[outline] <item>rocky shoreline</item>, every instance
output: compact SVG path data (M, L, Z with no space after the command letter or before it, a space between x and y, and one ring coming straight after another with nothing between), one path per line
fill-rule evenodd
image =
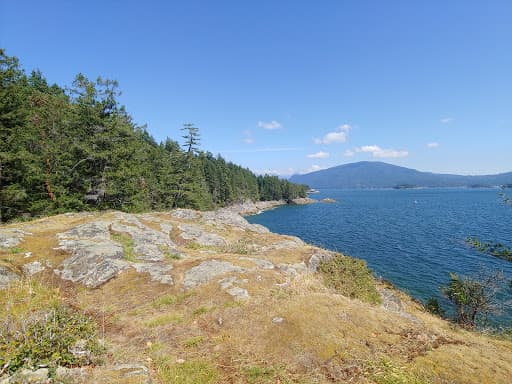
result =
M243 216L284 205L284 201L271 202L246 202L214 211L201 212L188 209L138 214L118 212L71 213L0 227L0 288L7 292L36 284L48 284L48 292L57 292L73 307L93 314L102 324L102 337L108 346L108 358L104 365L69 369L57 366L57 377L65 377L68 383L156 383L167 368L180 372L195 361L209 361L208 366L225 380L237 373L222 370L225 356L235 360L243 356L246 362L235 369L241 373L251 361L273 360L272 364L290 367L289 374L300 375L307 382L327 383L355 378L355 382L366 382L362 365L345 377L342 360L335 365L324 365L325 353L335 340L361 361L370 357L378 364L382 355L408 365L415 355L409 350L411 342L422 351L439 344L460 345L464 339L452 330L449 324L426 313L421 306L396 289L375 282L381 304L376 305L343 296L328 288L318 270L322 264L336 257L336 253L307 244L297 237L274 234L261 225L250 224ZM0 384L23 382L54 382L47 365L22 368L12 375L0 375ZM507 376L506 353L497 345L500 354L492 368ZM476 345L490 343L475 338L467 349L470 353ZM301 353L282 342L283 338L292 342ZM479 354L487 353L483 346L478 349ZM250 383L249 379L241 379L239 383ZM159 367L160 361L165 361L165 368ZM351 258L340 256L350 264ZM88 352L75 348L78 354ZM186 373L192 376L198 369ZM16 304L7 300L8 307Z

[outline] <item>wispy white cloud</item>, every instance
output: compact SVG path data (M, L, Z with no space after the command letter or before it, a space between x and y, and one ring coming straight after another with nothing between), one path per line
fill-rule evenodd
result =
M253 136L251 131L250 130L246 130L243 132L244 136L243 142L247 144L252 144L256 141L255 140Z
M327 158L331 155L327 152L319 151L319 152L307 155L308 158L315 158L320 159Z
M304 148L292 147L266 147L264 148L253 148L243 149L223 150L218 152L223 153L244 153L265 152L283 152L302 151L303 149Z
M311 172L318 171L326 168L318 165L312 165L312 166L306 169L299 172L301 174L309 173Z
M274 130L282 128L282 124L275 120L273 120L269 122L259 121L257 125L260 128L267 130Z
M295 169L293 168L288 168L286 169L266 169L254 170L253 172L258 175L263 175L267 174L268 175L275 176L288 177L296 173Z
M315 144L323 144L342 143L346 143L348 136L348 134L352 128L349 124L344 124L340 126L333 132L329 132L322 138L314 138L313 140Z
M304 174L324 169L326 168L319 165L314 164L307 168L303 169L285 168L287 169L261 169L253 170L254 173L258 175L265 175L265 174L274 176L285 177L289 177L295 174Z
M445 118L441 118L440 121L441 123L446 124L450 123L454 121L454 118L450 117L443 117Z
M371 153L373 157L380 158L396 158L405 157L409 154L407 150L384 149L376 145L367 145L355 148L354 151L358 153Z
M438 148L440 144L437 142L429 142L431 143L427 143L426 146L429 148Z
M352 150L347 150L344 152L344 156L346 157L350 157L354 156L355 152Z

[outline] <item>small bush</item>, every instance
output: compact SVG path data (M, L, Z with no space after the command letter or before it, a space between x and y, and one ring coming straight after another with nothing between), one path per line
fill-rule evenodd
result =
M356 298L369 303L376 304L381 302L381 298L376 288L374 279L365 261L345 256L338 254L330 260L321 263L318 270L323 274L325 284L329 287L334 289L341 294L352 298Z
M58 304L53 306L49 311L33 313L16 327L10 326L0 332L0 364L7 372L12 374L21 368L33 368L43 365L55 368L57 366L79 366L89 364L99 357L103 350L96 337L96 329L95 324L91 318Z
M454 306L456 310L456 320L459 325L465 328L474 328L479 323L485 323L488 315L499 312L499 302L497 298L498 292L502 289L505 284L505 279L502 271L492 272L483 270L479 276L471 277L458 276L456 273L450 273L450 281L446 286L442 286L441 290L443 294Z
M437 298L433 297L430 297L427 301L425 305L425 309L429 312L433 314L441 317L444 316L445 312L443 308L441 306Z

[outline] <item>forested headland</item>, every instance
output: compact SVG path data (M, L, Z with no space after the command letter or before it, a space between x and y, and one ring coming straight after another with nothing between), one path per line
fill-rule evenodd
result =
M0 50L0 221L4 222L17 218L26 218L71 211L113 209L136 212L184 207L199 209L210 209L245 200L287 200L306 196L307 186L290 183L275 176L258 176L249 170L199 149L200 135L198 128L191 124L184 124L179 142L170 138L158 143L148 132L145 126L138 126L118 100L118 82L99 78L93 81L78 73L70 88L49 84L40 71L25 72L16 57L7 56L4 50Z

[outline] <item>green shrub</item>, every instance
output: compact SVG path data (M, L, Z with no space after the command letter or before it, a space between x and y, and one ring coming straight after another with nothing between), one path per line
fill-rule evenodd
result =
M17 325L10 324L0 331L0 367L4 367L7 372L12 374L21 368L34 368L45 364L51 368L58 366L79 366L89 364L96 360L104 350L97 341L95 324L91 318L77 312L72 311L63 305L55 305L48 311L34 313ZM82 353L76 353L79 349Z
M374 304L380 303L381 299L379 293L377 292L374 279L365 261L338 254L330 260L321 263L318 270L323 274L325 284L329 287L334 289L342 295L357 299Z
M429 312L435 315L440 316L444 316L445 312L443 308L441 307L439 302L437 298L434 297L430 297L427 301L425 305L425 309Z

